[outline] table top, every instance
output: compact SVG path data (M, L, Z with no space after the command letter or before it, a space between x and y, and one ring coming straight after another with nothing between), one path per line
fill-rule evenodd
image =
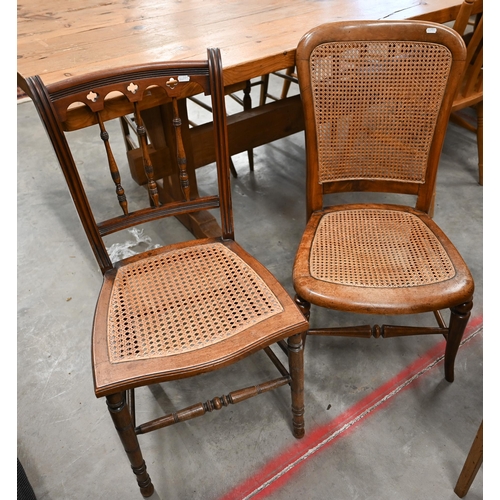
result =
M294 65L295 48L303 34L313 27L326 22L361 19L402 19L413 18L444 22L453 18L462 0L308 0L230 0L224 3L217 0L187 0L181 1L147 0L60 0L19 0L18 5L18 73L24 78L39 74L46 85L75 76L112 67L166 60L206 59L206 47L217 47L221 49L226 86Z

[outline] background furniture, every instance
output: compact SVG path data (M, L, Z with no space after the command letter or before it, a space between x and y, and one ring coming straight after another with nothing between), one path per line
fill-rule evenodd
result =
M452 243L428 215L433 198L437 169L452 103L465 61L465 45L456 32L444 26L425 22L358 21L323 25L304 35L297 49L297 68L306 124L307 200L307 224L298 249L293 270L293 279L297 302L308 318L311 306L357 314L397 316L431 312L437 320L437 327L421 327L386 325L309 329L309 335L335 335L359 337L389 337L440 333L446 338L445 379L453 382L455 357L471 311L474 281L466 264ZM370 193L408 195L415 200L415 209L401 196L398 204L383 202L365 202ZM336 201L345 192L363 192L362 203ZM449 327L439 311L450 308Z
M95 311L92 346L92 365L96 397L106 397L109 411L129 459L143 496L152 496L154 489L143 459L137 436L203 415L285 385L291 386L293 433L298 439L304 435L303 365L302 344L308 324L285 290L269 272L234 241L225 107L220 52L216 49L208 49L208 61L147 64L107 70L45 86L39 77L28 78L27 83L35 105L48 132L84 229L104 278ZM138 424L135 415L135 388L196 376L231 365L259 351L264 351L278 369L280 376ZM222 234L220 238L198 239L162 246L113 263L104 240L111 234L163 218L219 208ZM211 96L217 175L215 194L193 197L177 101L193 92L194 88ZM147 187L141 198L129 197L123 186L105 123L116 101L133 116L139 136ZM165 118L173 129L178 172L170 176L173 183L179 180L182 199L166 203L160 202L158 186L167 175L155 173L149 154L143 115L158 102L159 98L169 100L170 115ZM103 160L108 159L100 169L102 184L85 183L89 169L101 167L99 156L89 165L72 156L72 133L67 133L68 107L84 107L88 122L94 124L95 140L103 142ZM277 343L288 360L288 371L271 346ZM111 202L106 201L105 193L113 194Z
M454 19L459 7L459 0L430 0L419 4L412 0L377 2L366 1L353 3L342 0L311 4L295 0L277 5L263 1L225 3L222 9L219 1L197 2L195 6L182 2L172 3L167 10L158 6L158 0L133 0L125 4L114 3L112 8L95 0L86 3L84 12L58 0L41 3L30 0L20 5L18 11L18 86L29 94L24 81L29 76L40 75L45 85L94 71L131 64L141 64L145 61L177 60L203 58L206 46L217 45L224 55L224 84L227 91L233 86L295 65L295 48L304 31L329 20L421 18L444 22ZM302 109L298 95L243 111L228 118L229 151L231 156L287 136L303 130ZM212 133L210 123L193 128L185 143L186 153L195 169L215 162L214 149L210 147ZM153 165L157 158L176 155L168 150L170 138L166 137L157 113L151 112L144 118L151 140ZM184 217L183 222L195 235L218 236L221 230L209 214L201 215L195 212ZM143 164L137 149L130 160L132 176L140 176ZM85 127L85 117L79 117L77 108L71 121L74 128ZM180 101L179 106L184 128L189 126L185 103ZM164 200L178 198L179 192L167 190L159 195ZM124 115L124 110L118 105L112 110L117 118ZM193 195L197 193L196 179L192 178ZM159 171L162 162L154 166Z
M463 467L458 479L454 491L461 499L467 494L483 461L483 422L481 422L476 435L466 459Z
M467 55L466 68L460 88L452 106L451 120L476 134L478 153L478 184L483 185L483 0L464 0L456 19L453 28L465 39L467 46ZM476 124L458 113L466 108L472 108L476 115Z

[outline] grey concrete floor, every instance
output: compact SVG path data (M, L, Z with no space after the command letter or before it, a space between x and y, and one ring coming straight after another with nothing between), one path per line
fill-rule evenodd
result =
M452 491L483 415L483 188L477 184L476 149L474 135L450 124L439 170L435 218L461 252L475 277L476 291L472 318L457 358L455 383L445 382L441 360L443 339L432 337L381 339L309 338L305 354L306 378L306 438L297 442L291 435L287 387L220 411L139 438L156 491L153 499L222 500L250 498L359 500L458 499ZM90 364L90 333L95 302L102 279L74 209L47 136L30 100L17 105L18 148L17 171L18 264L17 269L17 453L39 500L141 499L134 477L103 400L95 399ZM302 133L255 149L255 172L249 172L246 153L233 157L239 176L232 181L236 240L269 268L292 295L291 273L295 251L305 224L304 193L304 146ZM220 395L274 371L266 358L257 355L221 372L137 391L139 421ZM152 225L144 231L156 244L166 233L175 239L189 238L189 233L174 219L166 229ZM352 316L312 309L311 324L353 324ZM481 468L466 498L483 499L483 473ZM198 170L201 190L214 180L211 166ZM74 140L83 145L88 130ZM429 317L418 318L417 322L429 322ZM96 153L82 148L85 156ZM381 325L386 318L375 318Z

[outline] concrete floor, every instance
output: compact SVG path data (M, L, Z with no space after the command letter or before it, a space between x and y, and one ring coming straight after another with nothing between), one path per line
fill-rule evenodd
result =
M306 437L298 442L291 436L288 388L283 388L221 411L140 437L144 455L156 491L153 499L205 500L268 499L306 500L327 499L442 500L458 498L452 491L483 415L483 284L482 211L483 189L477 184L476 149L473 134L450 124L439 172L435 218L458 248L472 271L477 289L472 317L457 358L455 383L444 381L442 361L443 339L436 337L381 339L309 338L305 354L306 376ZM74 209L49 142L31 102L18 103L18 233L17 453L39 500L141 499L135 480L103 400L94 398L90 363L90 333L95 302L102 279ZM304 197L304 145L301 133L254 150L256 170L250 174L245 153L234 157L239 178L232 179L236 240L273 272L290 293L293 259L305 222ZM143 421L168 409L181 408L225 393L235 387L225 383L233 378L239 387L275 370L264 355L244 360L239 371L233 366L218 373L138 391L138 420ZM312 324L353 323L353 317L312 309ZM481 468L466 498L470 500L483 498L483 473ZM214 180L210 166L198 171L201 190ZM176 239L190 237L175 219L167 229ZM156 226L144 231L155 243L163 235ZM416 321L429 322L427 316Z

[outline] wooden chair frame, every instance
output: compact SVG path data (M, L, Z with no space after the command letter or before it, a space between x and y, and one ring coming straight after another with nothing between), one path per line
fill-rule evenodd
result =
M106 398L109 411L129 459L143 497L152 496L154 489L143 459L137 436L199 416L285 385L291 387L293 435L299 439L304 435L303 360L303 341L308 324L290 296L266 268L234 242L227 129L221 56L219 49L208 49L206 61L167 62L120 68L73 78L46 87L39 76L26 79L27 87L52 143L86 234L104 278L94 317L92 345L92 361L95 396ZM134 390L140 387L198 375L228 366L258 351L263 351L278 369L279 377L214 398L140 424L136 423ZM220 210L221 237L203 238L161 247L113 263L102 238L113 233L150 221L208 210ZM108 182L110 173L120 214L100 222L96 219L66 136L67 131L76 127L68 118L68 108L76 105L86 108L86 125L97 125L108 161ZM194 173L186 157L177 102L197 90L211 96L217 175L217 195L193 196L190 189L190 178ZM146 208L130 211L120 172L111 149L105 121L116 116L116 104L128 114L133 114L144 167ZM167 202L160 197L160 178L151 161L143 115L160 103L170 103L172 113L169 117L177 160L174 178L179 180L183 200ZM185 322L160 329L158 317L165 323L172 310ZM270 346L275 344L288 357L288 370ZM225 287L221 292L210 284L220 279ZM204 332L196 342L188 339L196 330ZM208 317L214 326L206 328L202 321ZM174 289L179 291L182 301L172 298ZM148 304L154 300L162 304L153 310ZM153 285L148 276L161 281L161 286ZM207 255L216 251L218 256L209 261ZM199 305L206 313L191 312ZM232 292L231 285L241 291ZM209 283L201 288L200 281Z
M307 225L297 252L293 272L296 300L308 319L312 305L350 313L384 315L401 315L433 312L437 322L437 327L414 327L390 325L371 325L331 328L311 328L307 334L360 337L387 337L432 334L442 334L447 340L445 356L445 378L451 382L454 378L454 361L471 311L474 286L470 272L456 249L429 215L433 199L438 165L450 111L466 60L465 46L458 34L446 26L420 21L355 21L325 24L308 32L298 44L296 62L305 119L307 178ZM422 178L417 181L397 177L390 168L400 166L398 155L412 145L403 138L393 139L391 130L395 130L396 125L384 129L377 111L371 111L371 99L383 93L391 80L382 80L386 66L412 57L412 44L420 44L414 51L444 45L443 54L451 53L451 61L444 91L438 109L428 147L421 161ZM453 265L448 276L433 283L424 281L415 285L384 285L388 280L375 283L379 276L365 280L355 275L357 271L370 274L372 269L385 279L384 272L412 274L411 269L398 264L398 260L407 258L399 254L396 242L387 243L388 268L369 253L377 244L377 224L374 218L380 214L407 220L418 220ZM326 206L324 197L347 192L371 192L413 195L416 199L415 206L363 203ZM357 137L369 137L375 148L380 140L393 157L376 168L377 176L360 172L355 160L345 158L358 158L353 148L366 143ZM341 246L354 226L347 219L354 213L368 216L370 229L359 230L367 242L367 253L351 254ZM332 171L337 164L330 158L341 158L355 173L319 174L324 161ZM408 108L402 96L387 97L389 105L399 109L413 109L421 113L418 96ZM355 128L356 110L364 105L371 114L365 129ZM319 102L322 87L313 79L313 72L324 87L332 90L330 95ZM409 246L401 226L395 225L393 231ZM341 83L327 83L331 72L338 72ZM336 267L344 265L349 277L338 278ZM382 46L395 58L373 55ZM320 237L320 223L332 219L332 229L324 229ZM331 140L334 145L320 154L320 132L322 144ZM450 309L451 314L448 326L441 313L441 309ZM317 260L329 270L313 271L313 263ZM400 128L413 124L413 117L409 115ZM311 56L317 54L317 69L312 67ZM315 250L316 241L323 242L324 248ZM367 44L365 62L359 62L365 53L363 44ZM335 259L326 256L335 247ZM401 53L391 48L400 43ZM340 51L328 56L330 48ZM356 88L356 81L362 81L363 87ZM386 105L377 101L373 106ZM363 153L368 158L371 151Z

